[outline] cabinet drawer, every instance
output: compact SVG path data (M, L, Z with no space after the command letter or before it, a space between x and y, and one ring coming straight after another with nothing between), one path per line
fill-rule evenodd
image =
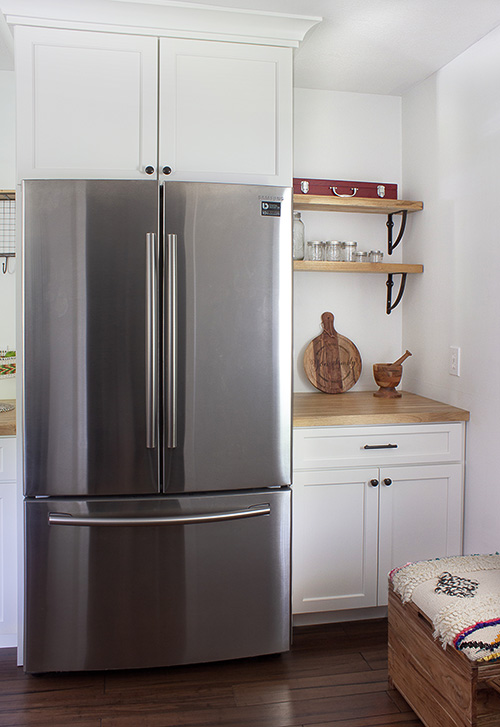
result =
M464 428L462 422L452 423L447 422L440 424L375 426L359 427L328 427L298 428L294 430L294 470L317 469L344 466L358 466L362 464L377 464L454 462L461 460L463 455Z
M16 479L16 437L0 437L0 481L11 481Z

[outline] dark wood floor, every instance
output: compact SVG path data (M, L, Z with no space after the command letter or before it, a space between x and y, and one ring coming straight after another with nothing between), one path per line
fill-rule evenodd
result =
M0 650L0 726L35 725L49 727L219 727L420 727L421 723L396 691L388 689L386 649L387 627L386 619L373 621L295 628L293 650L288 654L206 665L137 671L86 673L59 675L27 676L17 667L15 649Z

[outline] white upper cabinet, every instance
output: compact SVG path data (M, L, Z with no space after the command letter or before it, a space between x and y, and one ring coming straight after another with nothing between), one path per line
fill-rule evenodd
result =
M176 39L160 39L160 96L159 163L160 173L166 167L171 168L171 179L197 181L242 182L264 184L290 185L292 180L292 53L291 49L257 45Z
M143 178L148 164L156 168L157 128L157 38L30 27L16 27L15 34L17 90L18 178Z
M292 48L256 44L182 39L23 26L17 26L15 31L18 131L18 178L112 178L133 179L160 176L174 180L290 185L292 180Z

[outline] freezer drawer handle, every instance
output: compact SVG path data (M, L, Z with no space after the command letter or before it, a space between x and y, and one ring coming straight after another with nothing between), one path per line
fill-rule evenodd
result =
M165 525L180 525L197 524L239 519L269 515L271 511L270 504L261 504L242 510L184 515L180 515L144 517L75 517L69 514L61 513L49 513L48 519L49 525L90 526L142 526Z
M156 237L154 233L146 233L146 240L146 447L153 450L157 445L157 413L158 391L158 361L157 357L158 337L158 253L156 242Z

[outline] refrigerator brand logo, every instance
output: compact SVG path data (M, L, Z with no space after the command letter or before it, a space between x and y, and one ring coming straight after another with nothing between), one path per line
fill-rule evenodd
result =
M261 216L281 216L281 202L275 201L261 201Z

